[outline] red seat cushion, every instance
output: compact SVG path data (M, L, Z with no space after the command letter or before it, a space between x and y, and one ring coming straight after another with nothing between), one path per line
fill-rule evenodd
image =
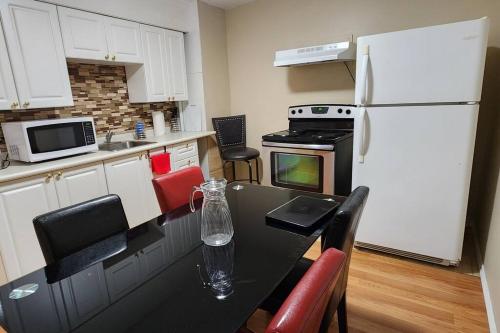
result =
M318 259L309 269L296 286L287 298L266 329L266 333L315 333L319 330L323 316L334 288L343 271L345 260L345 254L337 249L331 248L323 252Z
M195 166L168 173L154 178L153 184L162 212L165 213L184 205L189 204L190 196L193 186L198 186L205 181L200 167ZM195 194L195 198L199 198L203 195L199 192Z

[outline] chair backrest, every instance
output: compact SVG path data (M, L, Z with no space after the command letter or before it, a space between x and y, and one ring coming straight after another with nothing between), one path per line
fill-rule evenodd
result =
M193 186L198 186L205 181L201 168L196 166L193 166L156 177L153 180L153 184L162 213L166 213L189 203L191 193ZM201 193L197 193L195 198L201 197Z
M122 232L127 231L129 227L123 207L120 198L116 195L108 195L40 215L33 220L35 230L44 256L47 264L55 262L79 251L95 243Z
M325 233L322 251L332 248L338 249L346 254L346 265L342 276L333 293L327 313L324 318L325 322L324 325L328 325L338 305L346 290L350 263L353 245L356 232L369 192L369 187L361 186L355 189L340 206L337 211L332 222L328 227Z
M266 333L315 333L319 330L323 316L332 292L341 277L345 262L345 254L338 250L331 248L326 251L315 261L292 291L280 308L266 329Z
M212 122L216 135L217 142L220 150L223 150L231 147L240 146L246 146L246 119L245 115L237 115L228 117L212 118Z

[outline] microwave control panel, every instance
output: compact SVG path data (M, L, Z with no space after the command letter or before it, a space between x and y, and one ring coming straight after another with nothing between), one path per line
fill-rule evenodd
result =
M94 130L92 122L83 122L83 125L84 133L87 145L95 144L96 141L95 140Z

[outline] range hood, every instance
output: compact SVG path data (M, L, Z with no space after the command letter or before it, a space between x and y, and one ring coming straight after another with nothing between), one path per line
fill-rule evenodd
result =
M343 61L353 61L356 57L356 45L351 42L347 41L345 42L333 43L329 44L286 50L277 51L275 57L274 66L277 67L296 66L326 62Z

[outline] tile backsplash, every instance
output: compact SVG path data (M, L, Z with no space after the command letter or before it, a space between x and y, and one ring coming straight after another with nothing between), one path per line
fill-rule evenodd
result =
M172 102L139 104L129 102L125 68L121 66L98 65L92 64L68 63L68 67L74 103L73 107L51 108L24 110L10 110L0 111L0 122L72 117L81 116L93 116L98 135L110 130L116 131L117 133L134 129L136 120L143 120L147 128L152 126L152 111L164 111L166 120L168 117L168 111L176 110L176 104ZM0 128L0 149L5 150L5 142Z

